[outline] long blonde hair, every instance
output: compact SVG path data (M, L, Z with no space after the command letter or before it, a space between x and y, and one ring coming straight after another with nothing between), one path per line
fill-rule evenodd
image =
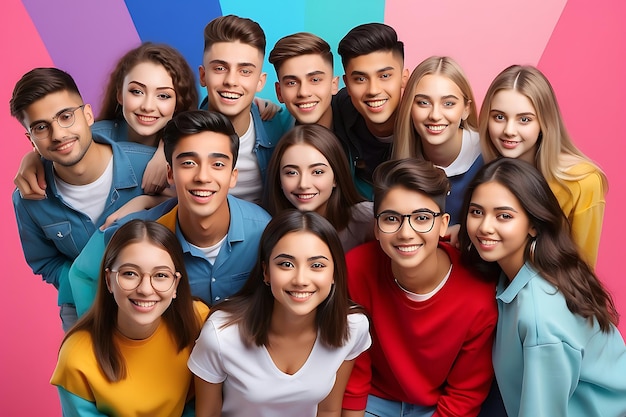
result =
M469 104L469 116L462 123L463 128L478 131L478 119L476 106L473 93L469 81L459 64L451 58L446 56L431 56L419 64L413 71L406 85L399 107L395 124L392 154L392 159L398 159L412 157L420 159L424 159L420 138L414 127L411 114L415 90L420 80L426 75L432 74L447 77L458 86L463 95L464 105Z
M591 173L597 171L602 178L604 191L608 190L608 181L602 169L579 150L572 141L565 127L554 91L550 83L543 73L533 66L512 65L501 72L492 82L487 92L481 108L479 122L479 131L484 161L487 163L501 156L495 147L489 134L488 125L492 101L495 94L502 90L514 90L524 95L530 100L534 107L540 127L540 138L535 158L535 165L548 181L556 181L562 185L564 189L569 190L565 185L564 181L579 181ZM571 165L563 165L560 159L564 154L578 161L589 165L589 170L575 175L567 172Z

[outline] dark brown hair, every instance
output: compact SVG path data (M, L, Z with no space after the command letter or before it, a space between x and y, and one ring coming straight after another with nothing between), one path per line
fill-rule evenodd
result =
M214 19L207 24L204 30L204 51L206 52L214 43L225 42L239 42L256 48L263 57L265 55L266 39L264 32L258 23L248 18L243 18L233 15L226 15Z
M273 153L268 165L266 181L266 191L264 195L264 205L270 214L275 215L281 211L293 207L292 203L287 199L281 187L281 161L284 154L291 146L299 144L309 145L316 149L327 159L334 176L336 185L329 198L327 204L325 218L339 231L343 230L348 224L351 218L351 207L364 200L358 193L352 180L349 166L342 147L338 139L331 130L316 124L309 125L297 125L286 133L280 140Z
M338 47L338 52L341 58L344 69L346 68L350 60L357 57L381 51L385 52L389 51L402 60L404 60L404 46L403 42L398 40L397 33L391 26L381 23L367 23L355 27L348 32L340 41Z
M131 70L140 63L148 62L160 65L165 69L171 78L176 96L176 103L174 115L182 111L194 109L198 107L198 95L194 73L186 60L179 51L169 45L146 42L133 49L122 56L111 73L104 94L101 111L97 120L108 120L123 119L123 112L121 107L118 103L118 96L123 87L124 79Z
M335 228L325 219L315 212L302 212L295 209L288 209L277 214L268 224L261 237L257 261L243 287L237 294L213 307L211 313L222 310L230 315L226 325L238 324L242 340L248 345L267 346L273 308L275 300L270 288L264 284L264 265L269 264L271 252L282 237L289 233L303 231L312 233L326 243L333 258L334 272L334 287L328 297L317 307L316 322L322 343L331 347L341 347L348 340L349 332L347 315L363 311L349 300L347 288L347 271L343 249Z
M180 351L193 345L200 332L201 324L194 311L193 301L183 258L183 252L180 244L174 233L159 223L140 220L132 220L119 228L113 235L106 248L101 265L97 293L93 305L87 312L65 335L64 342L73 334L83 330L90 334L96 359L103 373L109 381L114 382L124 379L127 375L125 361L114 341L114 335L117 323L118 306L113 296L108 290L105 277L106 270L112 268L122 250L130 244L145 242L162 248L170 254L176 270L181 274L176 291L176 298L164 312L162 318L176 343Z
M330 46L327 42L318 36L307 32L299 32L279 39L272 50L269 55L269 62L274 65L277 75L280 68L285 61L292 58L304 55L320 55L324 61L333 66L333 55L331 51Z
M525 261L531 264L544 279L556 287L563 295L570 311L592 321L595 318L603 332L610 332L612 323L617 325L618 315L611 297L590 267L580 257L577 246L572 239L569 223L543 175L532 165L519 159L499 158L481 168L467 189L461 216L461 228L459 236L462 261L469 265L488 264L481 259L476 250L470 243L466 225L470 203L474 192L478 186L494 181L510 191L517 199L528 217L530 223L536 231L534 257L530 253L531 238L528 240L525 256Z

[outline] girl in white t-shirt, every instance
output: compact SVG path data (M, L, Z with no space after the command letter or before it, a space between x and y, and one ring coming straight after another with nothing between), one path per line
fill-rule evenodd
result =
M188 362L189 369L195 374L196 416L340 416L343 393L353 365L353 360L371 345L368 320L348 298L344 254L336 231L328 221L316 213L289 209L281 212L269 223L262 237L257 262L246 284L239 293L214 307L204 327Z

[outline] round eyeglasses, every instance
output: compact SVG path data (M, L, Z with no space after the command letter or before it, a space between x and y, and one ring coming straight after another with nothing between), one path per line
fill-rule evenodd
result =
M51 124L56 121L61 128L70 128L76 121L75 113L78 109L82 109L85 105L83 105L63 110L55 116L53 117L51 122L43 121L36 122L34 125L30 126L29 131L30 136L37 140L44 140L49 138L51 134Z
M145 275L149 275L152 288L157 292L166 292L170 290L177 279L181 277L180 272L173 272L168 269L160 269L153 272L152 273L144 272L134 267L122 267L117 270L110 269L111 272L116 274L116 281L122 290L131 291L139 287Z
M434 212L428 209L420 209L408 214L401 214L391 210L386 210L376 215L377 226L380 231L388 234L395 233L401 229L405 219L408 219L408 223L415 232L420 233L427 233L431 231L434 225L435 218L440 216L444 213L438 212Z

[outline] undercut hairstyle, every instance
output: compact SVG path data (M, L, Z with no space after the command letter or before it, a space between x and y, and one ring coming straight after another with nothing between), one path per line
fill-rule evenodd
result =
M46 68L42 67L33 69L22 76L15 86L9 103L11 115L24 125L24 111L32 104L50 94L65 91L76 95L82 99L81 95L75 82L69 73L56 68Z
M592 172L598 171L602 179L605 193L608 189L608 182L604 173L600 167L578 149L571 139L562 117L555 93L549 81L542 72L532 66L512 65L497 75L488 89L481 107L479 119L479 132L483 157L486 163L501 156L495 147L490 136L488 126L491 115L491 104L495 95L502 90L512 90L518 92L528 98L534 107L540 128L540 132L535 160L535 165L548 181L556 181L566 190L570 191L564 182L569 181L578 181L584 178ZM567 168L561 167L560 161L563 153L591 166L589 170L579 175L572 175L567 172Z
M568 309L573 313L581 316L592 323L595 318L603 332L610 332L618 322L618 315L611 297L591 268L580 256L577 245L572 239L569 223L543 175L531 164L519 159L499 158L483 166L470 184L467 189L463 207L459 237L462 261L467 265L475 267L481 271L495 270L499 273L500 269L496 262L490 263L483 261L469 238L466 223L473 194L480 185L492 182L500 184L515 196L536 232L534 255L530 250L532 239L528 239L523 258L564 296Z
M402 41L399 41L396 31L390 26L382 23L367 23L355 27L348 32L340 41L338 47L338 52L341 57L342 63L345 70L350 60L354 58L376 52L391 52L401 60L404 61L404 45Z
M164 129L163 141L166 160L171 166L174 149L181 139L184 137L204 132L213 132L226 135L230 140L230 146L233 159L232 166L233 170L237 162L239 147L239 137L236 133L232 124L228 118L222 114L217 112L204 110L188 110L180 113L173 117L167 124Z
M286 60L304 55L318 55L327 63L333 68L333 55L329 44L324 40L318 36L307 32L299 32L282 38L276 43L269 55L269 61L275 68L277 75L281 67Z
M241 337L246 345L267 346L273 308L275 300L271 288L264 283L264 269L269 265L272 251L278 242L288 233L299 232L312 233L323 241L328 247L333 259L334 273L334 284L328 297L317 306L315 319L322 343L332 348L343 346L349 337L349 331L347 315L364 311L348 299L347 280L347 269L342 245L335 229L326 219L314 212L308 211L304 212L294 209L288 209L277 214L268 224L261 237L257 261L242 289L235 295L213 307L210 314L221 310L226 312L229 317L225 327L234 324L238 324Z
M432 56L421 62L413 71L407 83L398 109L394 132L392 158L396 159L409 157L424 158L420 137L415 128L412 118L412 109L414 104L416 87L425 75L438 75L448 78L461 90L464 107L469 104L469 116L461 122L460 128L478 131L478 116L473 91L466 75L458 63L448 56Z
M364 200L358 193L353 183L347 159L339 140L332 131L320 125L312 124L308 125L297 125L286 133L280 140L273 153L268 166L266 180L266 191L264 195L264 206L272 216L282 211L293 207L292 203L286 197L281 186L281 167L282 159L286 151L291 147L299 144L311 146L320 152L327 160L334 176L335 186L327 202L325 217L339 232L347 227L351 218L351 210L353 206Z
M204 52L208 51L213 44L221 42L239 42L256 48L263 57L265 55L266 43L265 34L260 25L256 22L248 18L242 18L235 15L226 15L214 19L205 26L204 33Z
M123 120L123 110L117 99L122 92L125 78L131 70L139 64L147 62L162 66L171 78L176 96L176 103L174 115L182 111L196 109L198 105L198 95L194 73L183 55L177 50L169 45L146 42L132 49L122 56L111 73L104 94L101 110L97 120Z
M108 290L106 282L106 271L112 269L122 250L131 244L142 243L154 245L168 252L174 264L176 271L180 273L176 290L176 298L162 314L162 318L177 346L179 352L186 348L191 349L201 330L201 319L195 312L187 273L185 268L182 248L175 234L160 223L135 219L121 226L113 235L106 248L101 265L97 291L93 305L65 335L63 343L74 333L85 331L91 335L96 360L105 377L111 382L116 382L127 378L125 361L114 341L118 316L118 306L113 295Z
M445 212L445 199L450 189L449 181L443 169L434 166L430 161L422 160L415 158L406 158L398 160L391 160L381 163L375 170L373 174L373 201L374 213L378 214L381 203L390 191L395 187L399 187L412 191L424 194L433 200L438 206L441 212Z

